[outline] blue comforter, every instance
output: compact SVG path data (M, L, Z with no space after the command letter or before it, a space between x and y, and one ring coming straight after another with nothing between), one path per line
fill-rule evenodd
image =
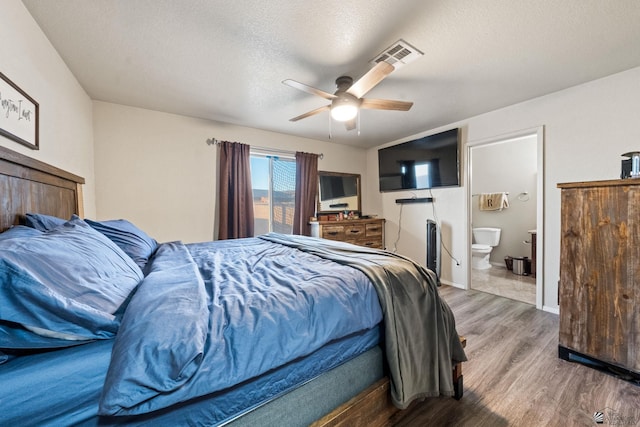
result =
M132 298L122 319L100 403L100 413L104 415L121 415L145 413L228 388L311 353L330 342L376 325L383 319L376 292L370 280L360 271L293 248L256 238L186 245L178 242L161 244L149 268L149 272Z

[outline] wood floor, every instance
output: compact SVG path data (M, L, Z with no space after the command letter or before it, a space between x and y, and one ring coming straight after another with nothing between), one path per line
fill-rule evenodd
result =
M392 426L472 426L476 427L525 426L594 426L594 412L603 412L604 425L640 425L640 387L580 364L562 360L557 357L558 333L558 315L543 312L528 304L476 291L466 291L443 285L441 294L455 312L458 332L467 338L466 351L469 361L463 364L464 384L464 396L460 401L450 398L434 398L419 402L397 416Z

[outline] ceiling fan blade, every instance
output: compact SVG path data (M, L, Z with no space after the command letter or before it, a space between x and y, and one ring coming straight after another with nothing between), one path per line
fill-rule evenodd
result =
M293 122L312 116L322 112L330 110L330 105L327 105L322 107L315 109L291 119L289 121Z
M395 100L377 99L373 99L363 98L359 108L366 109L393 110L400 111L408 111L412 106L414 102L399 101Z
M282 80L282 83L296 89L330 100L335 99L336 95L329 93L313 87L307 85L290 79Z
M346 91L357 98L361 98L394 70L394 66L384 61L379 62L357 81Z

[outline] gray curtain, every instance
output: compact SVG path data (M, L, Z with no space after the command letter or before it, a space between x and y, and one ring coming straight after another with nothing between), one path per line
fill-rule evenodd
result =
M218 240L248 237L252 237L254 233L254 219L250 164L250 146L242 143L222 141L220 145L219 158L219 198L218 203L219 209L219 231Z
M310 217L315 216L317 194L318 190L318 155L310 153L296 152L296 177L295 204L292 234L305 235L310 235L310 225L308 224Z

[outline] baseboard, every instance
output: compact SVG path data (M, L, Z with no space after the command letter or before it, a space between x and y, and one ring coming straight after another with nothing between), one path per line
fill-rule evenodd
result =
M441 278L440 280L442 284L454 287L460 289L465 290L467 289L463 286L465 285L458 284Z

